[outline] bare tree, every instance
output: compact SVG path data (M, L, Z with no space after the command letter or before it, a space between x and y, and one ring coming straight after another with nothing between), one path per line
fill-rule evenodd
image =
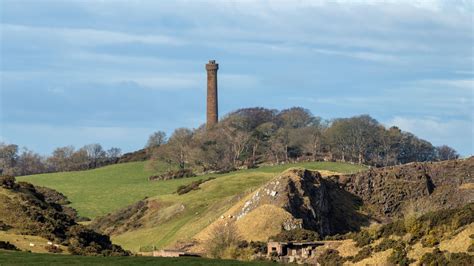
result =
M146 145L145 148L151 148L158 147L166 143L166 133L162 131L157 131L150 135Z
M214 226L211 230L210 234L208 235L208 239L206 245L207 249L207 253L210 257L217 258L222 258L223 254L226 249L236 245L241 240L241 236L239 235L237 227L233 221L227 222L220 222Z
M32 151L25 148L24 148L18 159L17 166L17 171L15 175L25 175L36 174L40 173L45 172L46 168L44 161L44 160L39 154L35 153Z
M443 146L436 147L436 151L438 160L442 161L445 160L449 160L458 159L459 157L459 155L456 150L446 145L441 145Z
M120 148L113 147L108 150L107 151L106 153L108 158L113 160L117 159L121 156L121 152L122 153Z
M83 149L85 149L87 153L90 163L91 168L95 168L99 166L105 159L106 157L106 153L103 149L101 145L96 143L97 144L89 144L84 146Z
M164 160L170 164L177 163L180 169L184 169L185 165L188 161L190 156L192 145L193 132L189 129L185 128L179 128L174 131L169 140L166 144L159 147L155 152L153 156L154 158L160 160Z
M72 165L71 158L74 153L74 147L72 146L66 146L64 147L60 147L55 149L53 152L52 156L47 159L48 163L51 165L55 172L56 171L66 171L71 170Z

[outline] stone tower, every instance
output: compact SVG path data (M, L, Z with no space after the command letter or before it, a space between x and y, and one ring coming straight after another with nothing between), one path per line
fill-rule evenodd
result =
M218 121L218 103L217 80L217 76L218 64L213 60L209 60L209 64L206 64L207 76L207 129L212 128Z

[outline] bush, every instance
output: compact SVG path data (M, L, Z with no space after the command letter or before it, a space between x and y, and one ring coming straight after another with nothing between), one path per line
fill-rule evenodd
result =
M388 237L392 235L402 236L406 234L407 233L404 221L403 220L399 220L382 226L379 231L380 236L384 237Z
M343 263L347 260L341 256L340 255L338 251L333 249L327 249L317 258L317 262L322 266L326 266L343 265Z
M251 241L249 244L250 248L252 248L255 254L261 253L262 254L266 254L268 252L267 248L267 244L266 242L258 241Z
M420 261L420 265L451 265L455 266L462 265L474 265L474 256L466 253L454 253L442 252L437 248L431 253L425 253L422 257Z
M178 195L182 195L187 193L191 191L200 189L200 185L208 181L215 179L216 178L210 177L212 178L204 179L206 180L202 179L198 180L186 185L182 185L178 187L176 192L177 192Z
M48 245L46 246L45 247L45 248L48 252L53 253L61 253L64 251L61 248L53 245Z
M2 221L0 219L0 229L1 231L5 231L10 229L13 228Z
M359 247L363 247L373 242L373 240L369 233L368 232L364 230L357 233L353 236L353 240L356 242L356 246Z
M4 241L0 241L0 249L9 250L19 251L19 249L14 245L7 241L8 242Z
M197 175L193 173L192 169L180 169L178 170L172 170L160 175L150 176L149 179L150 181L159 180L165 180L178 179L183 178L194 177Z
M402 244L392 239L386 238L385 238L376 246L375 246L374 250L375 252L379 252L387 250L391 248L396 248L400 246Z
M366 258L370 257L373 251L373 250L370 246L366 246L360 250L352 259L352 262L358 262Z
M18 187L15 183L15 177L11 176L0 176L0 186L7 189L16 189Z
M413 262L415 261L407 257L407 252L404 246L405 245L399 245L394 248L392 253L391 254L387 259L388 262L392 264L399 265L403 266L408 265Z
M421 243L423 247L433 247L439 244L441 237L443 236L438 234L433 230L431 231L421 239Z
M129 252L124 250L119 246L112 244L109 237L105 235L100 234L92 230L80 225L73 225L69 230L67 234L68 238L68 249L71 254L76 255L92 255L115 256L127 256L131 254Z
M422 265L447 265L448 263L448 261L442 252L437 248L435 249L434 249L432 253L425 253L422 257L419 262Z
M449 256L449 265L474 265L474 256L466 253L451 253Z
M231 255L231 254L235 254L234 249L237 248L237 244L241 241L240 235L238 234L238 230L235 224L231 222L232 223L221 223L217 225L212 229L208 240L206 246L207 255L214 258L220 258Z

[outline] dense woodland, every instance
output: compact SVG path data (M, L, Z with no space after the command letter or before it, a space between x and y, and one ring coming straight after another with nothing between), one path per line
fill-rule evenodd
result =
M0 143L0 173L4 175L13 175L17 176L49 172L84 170L125 161L142 160L152 158L156 161L164 161L182 168L193 168L205 171L225 171L246 167L251 168L263 163L276 164L299 161L343 161L376 166L394 165L417 161L429 161L453 159L460 157L455 150L447 146L434 147L431 143L396 127L386 128L374 119L367 115L336 119L328 121L313 115L306 109L296 107L280 111L258 107L238 110L227 115L213 128L207 130L204 125L196 129L180 128L175 130L168 139L163 131L157 131L151 135L144 150L122 156L120 148L112 148L106 151L100 144L90 144L76 150L73 146L59 147L49 156L42 156L25 148L20 150L18 145Z

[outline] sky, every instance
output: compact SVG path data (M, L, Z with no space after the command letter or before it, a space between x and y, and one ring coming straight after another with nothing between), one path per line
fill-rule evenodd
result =
M239 108L260 106L268 108L282 109L299 106L309 109L314 115L329 119L368 114L387 126L395 125L437 145L448 144L465 156L474 154L474 51L473 1L438 0L342 1L284 1L280 0L224 1L57 0L53 1L29 0L0 0L0 141L26 147L42 154L50 154L56 147L73 145L77 148L90 143L101 143L105 148L118 147L125 152L141 149L152 132L162 130L170 134L177 127L197 128L205 122L206 73L204 66L210 58L219 62L219 110L221 116Z

